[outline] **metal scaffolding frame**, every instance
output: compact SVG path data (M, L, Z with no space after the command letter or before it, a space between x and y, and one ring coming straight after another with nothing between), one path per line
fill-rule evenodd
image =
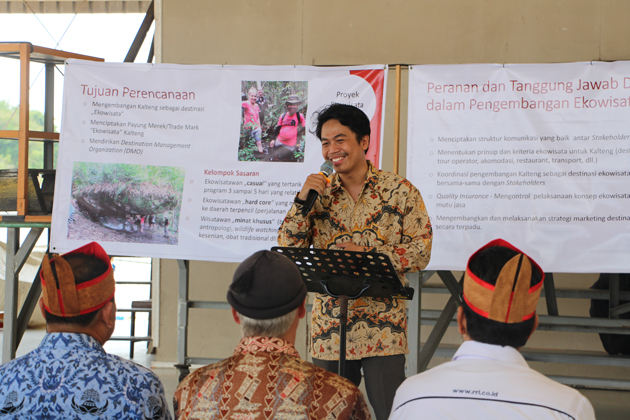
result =
M29 43L0 43L0 57L16 59L20 60L20 97L18 130L0 130L0 138L14 139L19 142L16 201L16 208L3 210L13 210L17 214L0 216L0 227L8 228L7 235L5 290L5 308L2 361L4 363L14 358L17 347L22 338L41 292L41 283L34 279L21 311L17 313L17 298L19 274L44 230L50 228L51 214L29 215L28 186L34 180L29 176L28 161L28 146L31 139L44 141L44 171L53 169L53 158L54 142L59 141L59 133L54 133L54 66L63 64L66 59L73 58L95 61L104 61L104 59L36 46ZM29 130L29 114L30 62L45 64L45 98L44 131L40 132ZM20 228L31 228L26 238L20 247ZM48 208L44 205L43 212Z
M440 345L447 328L456 326L455 314L459 305L459 297L462 292L461 284L450 271L425 271L406 275L409 286L415 289L415 297L408 304L408 334L407 377L426 370L433 357L452 357L456 350L456 346ZM552 273L546 273L542 295L545 299L549 315L539 315L539 330L570 332L586 332L623 334L630 335L630 319L617 319L621 313L630 312L630 304L619 305L619 299L630 300L630 292L619 292L619 275L611 274L611 287L609 291L595 290L556 290ZM190 373L190 366L194 364L201 365L216 363L219 359L188 356L188 347L189 309L230 309L228 302L208 301L189 300L189 279L190 260L177 260L179 268L177 335L177 367L180 381ZM630 356L609 356L602 352L578 352L574 351L556 352L541 350L524 349L521 353L529 362L537 362L625 367L630 367ZM610 299L610 319L560 316L558 312L557 297L561 298ZM554 380L568 385L586 387L630 390L630 380L621 380L606 378L572 377L566 376L549 376ZM449 294L449 299L443 310L421 310L422 292ZM434 326L424 345L420 342L421 325ZM445 287L423 286L435 273L442 281Z
M619 274L610 274L610 287L608 291L594 290L556 290L553 279L553 273L546 273L542 294L545 298L548 315L539 315L539 323L538 330L566 332L623 334L630 335L630 319L618 319L620 314L630 312L630 304L619 305L620 299L630 299L630 292L619 292ZM419 356L419 371L425 371L433 356L451 357L457 350L451 346L439 346L448 327L457 325L454 316L458 307L462 286L449 271L436 271L446 288L425 288L425 292L450 293L449 299L442 311L434 310L421 311L421 324L432 325L433 328ZM525 349L521 352L527 361L538 362L625 367L630 367L630 356L611 356L601 352L586 352L564 351L560 352ZM557 297L566 298L599 299L608 299L610 303L610 319L599 318L559 316ZM607 378L599 378L564 376L549 376L554 380L568 385L588 387L630 390L630 380L619 380Z
M17 300L19 273L30 255L37 241L45 229L50 229L51 214L37 215L29 215L28 190L29 175L28 162L28 146L31 139L44 141L44 170L54 170L54 142L59 141L59 133L54 133L54 74L55 66L64 64L65 60L71 58L103 62L105 59L36 46L29 43L0 43L0 57L16 59L20 60L20 89L19 126L18 130L0 130L0 138L16 139L19 143L16 203L16 215L8 215L0 216L0 227L8 228L7 239L5 289L5 300L2 363L6 363L13 358L41 293L41 283L35 277L21 311L17 314ZM29 116L30 62L45 64L45 93L44 132L37 132L29 130ZM154 20L154 6L152 0L148 5L145 17L132 44L124 62L133 62L139 51ZM30 228L28 235L20 248L20 228ZM153 39L147 62L153 62ZM145 309L124 310L120 312L147 312ZM139 337L131 341L148 341L151 337ZM112 339L124 339L119 336Z

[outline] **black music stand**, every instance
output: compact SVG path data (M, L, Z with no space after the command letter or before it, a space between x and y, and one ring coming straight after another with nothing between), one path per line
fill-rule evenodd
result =
M411 300L414 294L414 289L403 286L388 256L372 252L358 252L352 251L306 248L273 247L272 251L278 252L292 259L298 267L309 292L325 294L340 300L340 338L339 367L338 372L340 376L345 376L346 342L348 299L356 299L362 296L371 297Z

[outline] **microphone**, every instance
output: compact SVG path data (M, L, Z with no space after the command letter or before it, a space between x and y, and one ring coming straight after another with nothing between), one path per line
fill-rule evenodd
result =
M308 194L307 198L303 207L302 214L306 215L310 212L316 201L319 195L316 190L311 189ZM328 179L328 178L334 171L333 167L333 163L329 160L327 160L321 165L319 173L323 175Z

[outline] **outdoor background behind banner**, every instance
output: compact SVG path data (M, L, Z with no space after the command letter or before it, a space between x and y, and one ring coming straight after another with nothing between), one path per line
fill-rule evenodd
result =
M110 254L230 262L239 262L255 251L276 245L277 230L307 175L318 171L323 161L320 141L311 133L314 111L335 102L351 104L363 110L371 120L372 134L368 157L380 168L386 77L385 65L322 68L301 66L198 66L104 63L69 60L65 67L64 99L51 242L53 252L65 252L91 241L99 241ZM298 114L290 115L287 101L298 104Z
M413 66L409 73L408 178L421 190L435 231L430 269L463 269L472 252L492 239L503 238L530 255L548 272L630 272L630 86L630 62L523 65L469 65Z

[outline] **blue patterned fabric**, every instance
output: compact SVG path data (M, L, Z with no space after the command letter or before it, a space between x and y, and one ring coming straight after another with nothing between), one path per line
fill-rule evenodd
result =
M106 353L100 343L88 335L71 333L50 333L45 336L37 349L0 367L0 420L11 419L48 419L52 420L99 419L171 419L160 380L153 372L130 361Z

